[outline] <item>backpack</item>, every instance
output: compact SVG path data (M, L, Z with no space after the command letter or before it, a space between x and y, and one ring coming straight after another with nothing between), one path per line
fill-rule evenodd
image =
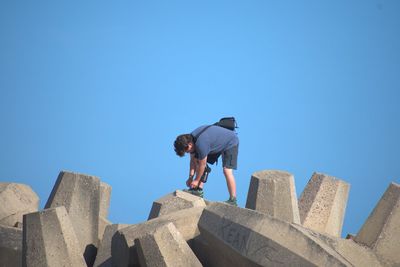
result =
M221 119L220 118L219 122L214 123L213 125L219 126L230 130L235 131L236 128L238 128L237 125L237 123L234 117L225 117Z
M200 135L210 127L213 126L217 126L222 127L228 129L232 131L235 131L236 128L238 128L237 123L234 117L225 117L223 118L222 118L217 122L211 125L209 125L206 127L195 136L193 136L193 137L195 144L197 140ZM218 159L221 154L222 153L219 153L215 154L209 154L207 158L207 163L213 164L219 161L218 160Z

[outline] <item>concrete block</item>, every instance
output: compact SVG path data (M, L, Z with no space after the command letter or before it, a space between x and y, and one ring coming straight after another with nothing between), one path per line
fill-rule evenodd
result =
M5 183L1 182L0 185L0 224L3 225L12 227L19 222L22 223L23 215L29 213L37 211L39 206L39 198L36 193L32 190L30 186L22 184L14 183Z
M22 266L22 229L0 225L0 266L3 267L13 266L18 267Z
M391 266L400 266L400 185L395 183L391 183L374 209L354 239L357 242L367 246L376 252L381 261Z
M106 227L112 224L110 221L102 217L100 217L99 220L99 229L98 233L99 237L99 241L98 244L100 244L104 234Z
M351 266L351 263L345 259L337 252L314 236L310 235L306 229L298 225L292 224L252 210L232 206L222 203L213 203L206 207L203 212L199 222L200 238L207 241L212 247L213 254L207 256L209 262L209 266ZM221 255L225 255L223 256L225 263L221 264Z
M152 208L149 215L148 220L177 211L184 209L195 207L205 207L206 205L203 198L198 197L191 194L178 190L161 198L153 202Z
M101 243L99 247L94 265L96 267L112 267L111 245L112 238L115 233L119 230L128 226L130 226L127 224L111 224L106 227L102 239Z
M105 218L107 218L110 204L111 193L112 187L109 185L103 182L100 182L100 199L99 216Z
M76 234L79 237L81 254L83 254L88 265L92 266L94 262L99 238L98 232L99 228L100 200L100 181L98 177L75 173L62 171L59 175L55 185L45 206L46 209L64 206L68 212Z
M340 238L342 229L348 197L350 185L347 183L334 177L318 173L314 173L308 183L301 195L298 204L299 208L300 218L302 225L313 230Z
M300 224L300 220L294 178L290 173L284 171L272 170L265 170L253 174L251 178L246 204L246 208L252 209L269 215L278 219Z
M117 231L112 239L112 257L113 265L122 267L131 266L139 266L138 258L135 241L139 237L153 229L166 223L172 222L187 242L193 239L199 234L198 225L199 218L205 207L193 207L195 208L186 209L161 216L140 224L133 225Z
M14 227L19 228L21 228L22 230L23 226L23 223L22 222L18 222L16 223L15 223Z
M306 231L310 235L314 237L323 242L333 249L354 266L371 266L378 267L382 265L374 252L370 249L364 246L357 243L350 239L345 239L328 235L326 235L313 231L312 230L298 225L293 225L301 231Z
M48 209L38 212L24 215L23 222L23 267L52 266L86 266L80 246L80 245L68 214L64 207L58 207L56 208Z
M173 223L167 223L154 229L135 239L140 266L144 267L159 266L173 266L179 267L196 266L201 267L202 265L199 261Z

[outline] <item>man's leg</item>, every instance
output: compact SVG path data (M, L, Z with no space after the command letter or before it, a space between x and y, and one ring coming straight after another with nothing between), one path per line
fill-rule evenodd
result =
M199 189L203 189L204 184L205 183L201 182L199 184Z
M228 189L230 196L230 200L234 200L236 204L236 186L235 179L232 171L237 169L238 145L227 150L222 153L223 168L223 172L226 179Z
M228 189L230 195L230 199L232 199L236 198L236 185L233 173L233 170L225 167L224 166L223 171L225 176Z
M204 183L202 182L200 182L198 187L199 189L203 189ZM196 167L195 168L197 171L197 165L198 163L196 159L195 164Z

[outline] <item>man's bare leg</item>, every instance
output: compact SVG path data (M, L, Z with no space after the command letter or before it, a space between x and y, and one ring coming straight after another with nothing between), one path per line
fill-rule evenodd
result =
M228 189L230 196L231 199L236 198L236 185L232 169L226 168L224 166L223 171L223 172L225 176Z
M203 189L204 183L202 182L199 183L199 188L202 189Z

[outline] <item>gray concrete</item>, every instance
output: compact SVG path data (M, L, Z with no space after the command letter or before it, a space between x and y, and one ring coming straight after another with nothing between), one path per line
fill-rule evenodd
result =
M298 206L302 225L313 230L337 237L341 236L342 229L348 197L350 185L343 181L334 177L318 173L314 173L300 197Z
M179 267L196 266L201 267L202 265L199 261L173 223L167 223L152 230L147 232L143 235L138 237L135 241L137 248L138 257L140 265L142 267L162 266Z
M235 250L226 248L225 244L221 243L217 243L211 238L204 238L201 234L192 241L191 247L193 251L202 264L203 266L212 267L221 267L250 266L248 267L257 266L262 266L242 256L240 253Z
M106 226L113 224L107 219L108 215L110 203L112 187L104 182L100 182L100 193L99 214L99 229L98 231L99 243L100 245Z
M232 206L222 203L213 203L206 207L199 221L200 237L212 245L213 254L207 255L210 266L352 266L349 262L333 249L317 238L311 235L304 228L272 217L255 211ZM225 261L224 265L221 265L220 256L224 255Z
M107 220L110 203L112 187L109 185L103 182L100 182L100 199L99 216L105 218Z
M23 225L22 221L20 222L15 223L14 227L19 228L21 228L22 230Z
M112 238L115 233L119 230L128 226L130 225L126 224L111 224L113 225L108 225L105 229L104 234L102 238L101 244L99 246L96 258L94 265L96 267L110 267L112 266L111 245Z
M178 190L165 196L153 202L153 204L149 215L148 220L164 215L184 209L195 207L205 207L206 205L203 199L194 195Z
M22 223L23 216L24 214L34 212L38 210L39 202L39 198L36 193L32 190L30 186L24 184L12 183L8 183L0 182L0 225L3 225L12 227L18 223Z
M133 225L117 231L112 239L112 250L113 265L122 267L131 266L139 266L138 256L137 254L135 240L136 239L149 231L167 223L172 222L181 234L185 240L189 242L199 234L198 225L199 218L205 207L195 207L193 208L187 209L164 215L140 224Z
M80 244L80 250L89 266L93 265L96 253L96 247L98 246L99 234L100 194L100 181L98 177L63 171L59 175L55 185L47 202L44 208L53 208L63 206L65 207L70 217L76 234L79 238Z
M300 220L294 178L290 173L284 171L274 170L266 170L264 171L256 172L252 175L249 188L246 205L246 208L252 209L282 220L295 223L300 224Z
M374 209L354 239L357 242L367 246L373 250L385 264L392 266L400 266L400 184L391 183Z
M42 211L24 215L23 228L23 266L26 267L30 266L34 267L43 266L69 266L71 267L86 266L79 243L67 211L64 207L56 207L58 208L47 209Z
M102 239L104 235L106 227L108 227L108 226L113 224L108 220L102 217L100 217L99 220L99 232L98 230L99 239L98 244L100 245L102 241Z
M364 246L362 246L350 239L345 239L322 234L303 227L299 225L292 225L300 231L305 232L309 235L315 238L324 243L333 249L354 266L374 266L376 267L383 266L372 250Z
M0 267L8 267L12 266L17 267L22 266L22 229L0 225Z

